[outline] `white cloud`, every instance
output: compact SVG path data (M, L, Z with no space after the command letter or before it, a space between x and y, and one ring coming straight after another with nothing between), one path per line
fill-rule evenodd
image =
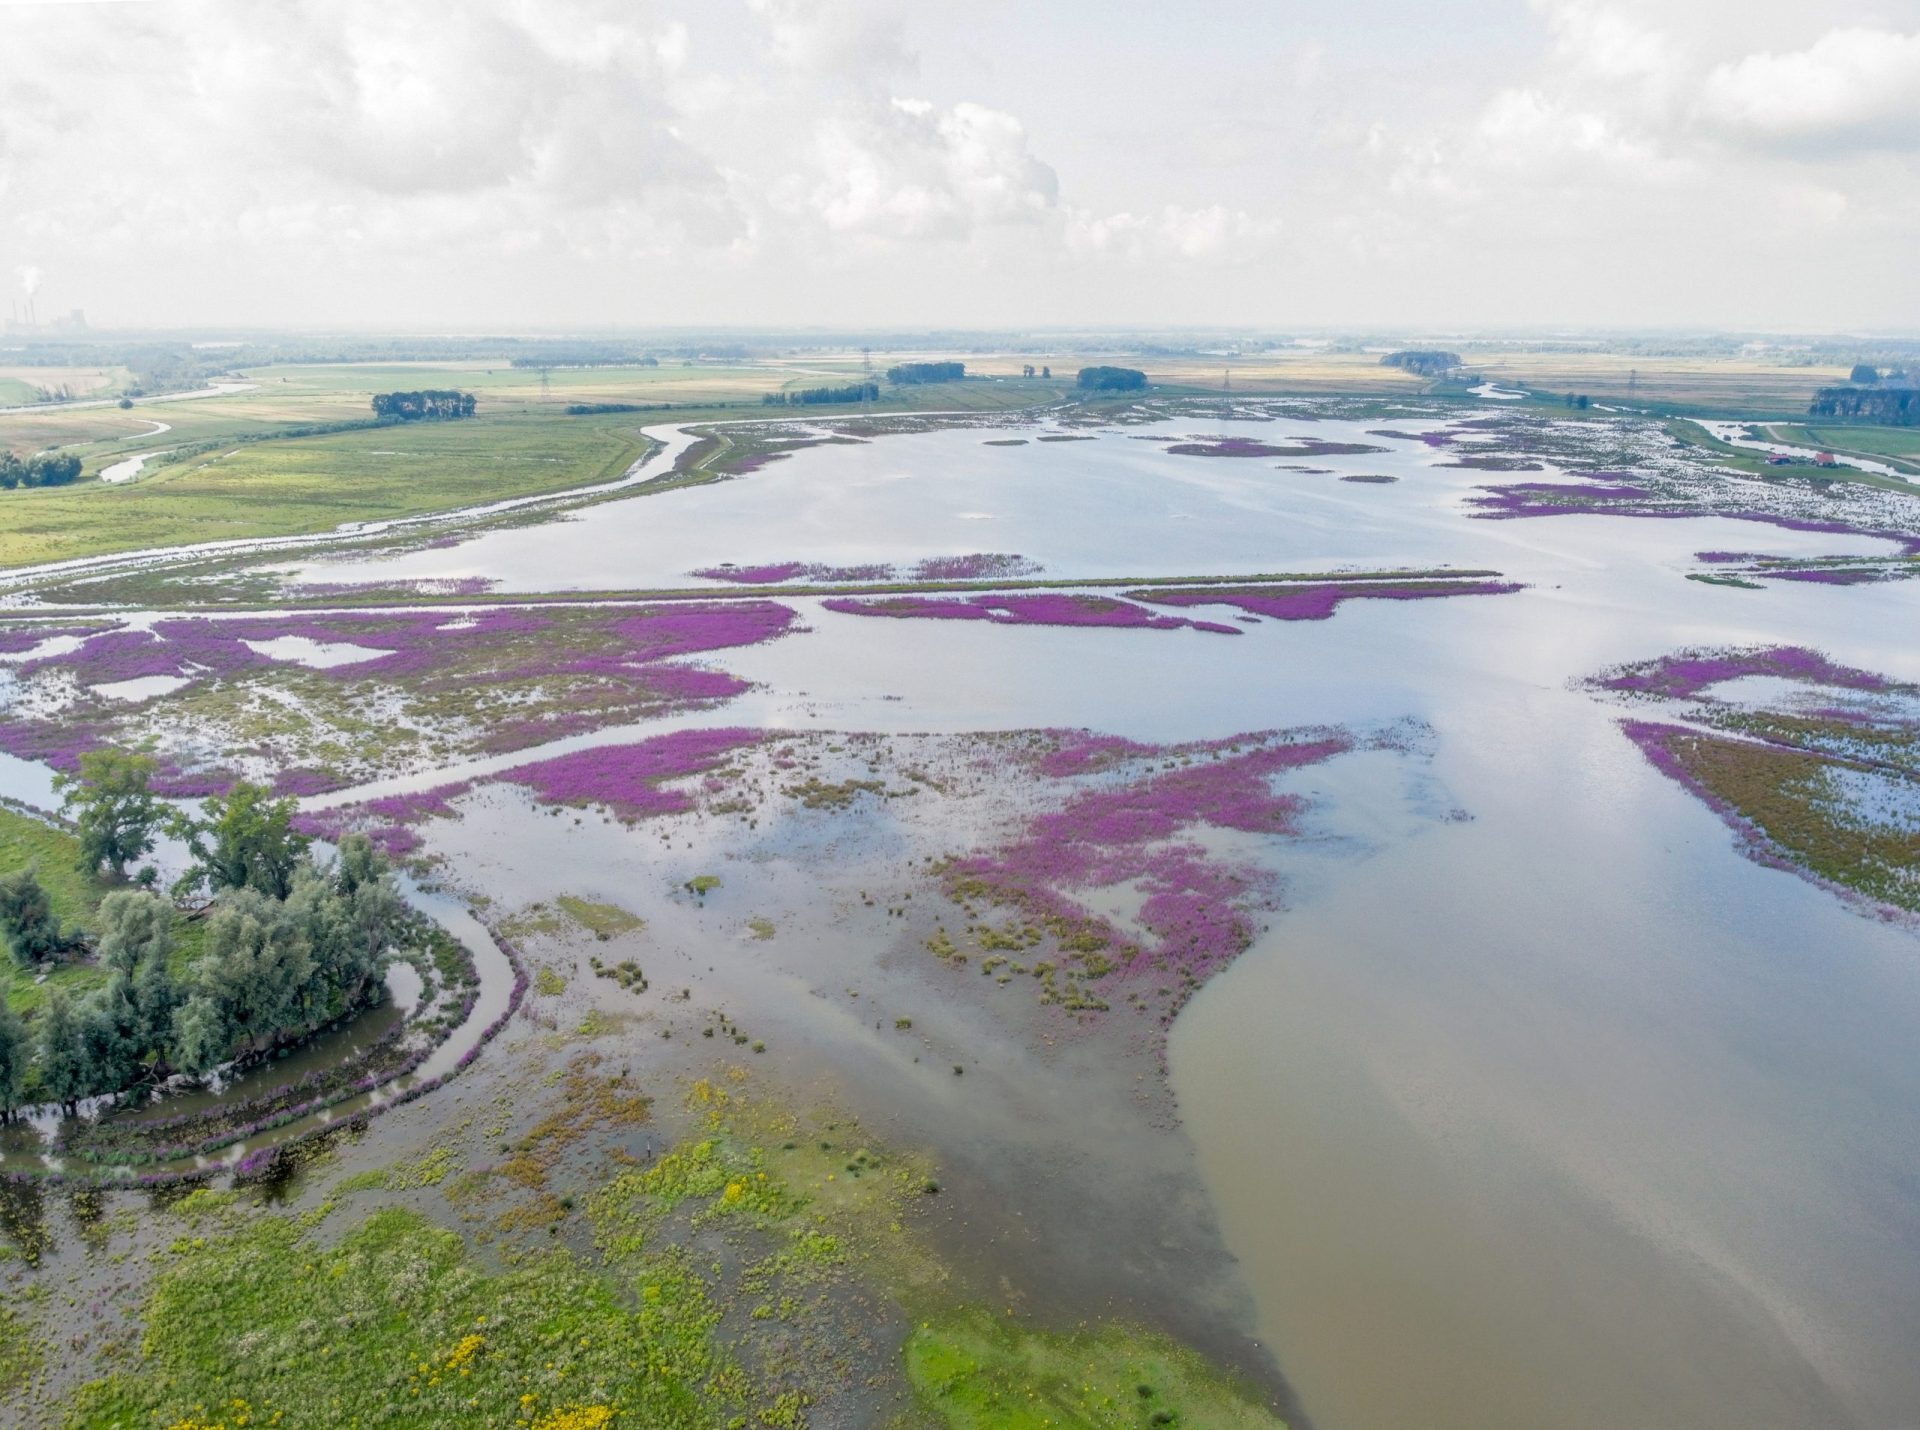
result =
M1612 318L1668 317L1672 295L1757 321L1752 294L1782 295L1781 264L1823 273L1804 293L1814 311L1846 284L1880 321L1920 320L1909 257L1920 230L1920 49L1911 0L1854 0L1852 28L1836 28L1827 0L1527 0L1532 26L1514 26L1512 0L1458 0L1391 27L1367 27L1327 6L1198 7L1170 26L1119 26L1097 0L953 10L882 0L165 0L145 5L6 5L0 44L0 275L27 263L47 270L40 306L78 304L101 318L374 321L1124 321L1160 317L1344 321L1368 311L1512 315L1534 295L1582 294ZM1642 272L1673 275L1666 300Z
M822 178L810 195L810 207L831 230L843 234L892 239L964 239L983 227L1033 224L1042 221L1058 202L1058 180L1053 170L1030 152L1025 130L1014 116L966 102L942 111L926 101L896 100L829 121L820 135L817 163Z
M1896 150L1920 153L1920 35L1851 27L1830 32L1805 49L1783 53L1755 53L1715 67L1706 75L1699 104L1702 120L1733 138L1818 155L1845 151Z
M1104 215L1074 212L1066 223L1065 238L1069 251L1084 256L1125 259L1140 262L1173 260L1208 263L1250 262L1268 253L1283 229L1278 220L1257 218L1244 211L1216 203L1199 209L1170 205L1148 214L1121 212Z

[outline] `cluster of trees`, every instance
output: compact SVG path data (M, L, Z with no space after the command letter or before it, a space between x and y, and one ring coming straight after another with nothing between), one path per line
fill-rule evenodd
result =
M1078 387L1091 391L1114 392L1144 390L1147 385L1146 374L1141 370L1112 366L1096 366L1080 369L1077 377Z
M1587 410L1591 405L1589 397L1585 395L1569 393L1564 397L1564 405L1569 408L1579 410Z
M853 403L877 399L881 388L877 382L867 381L837 387L829 386L763 394L761 399L762 405L815 405Z
M965 376L965 363L953 361L913 362L898 364L887 369L886 375L889 382L895 385L907 385L945 382L962 380Z
M0 489L46 487L70 484L79 478L82 465L79 455L45 452L23 459L8 451L0 450Z
M99 907L95 950L107 982L77 1000L56 984L29 1028L0 999L0 1116L9 1115L28 1097L74 1106L81 1098L118 1093L177 1074L195 1075L284 1046L378 998L390 949L412 921L381 854L363 835L347 836L333 865L322 866L291 826L295 804L247 782L203 802L199 816L167 816L146 785L154 766L149 757L103 752L83 757L80 772L66 781L68 808L76 817L84 873L123 876L126 866L150 850L163 821L186 840L195 862L175 894L209 891L200 955L183 971L174 956L179 910L146 885L110 892ZM43 888L30 868L0 879L0 942L22 968L34 968L86 948L86 941L61 928Z
M1812 417L1845 419L1892 426L1920 426L1920 388L1876 386L1872 387L1832 387L1819 390L1809 408Z
M1028 364L1023 367L1023 377L1030 379L1036 377L1036 369L1034 365ZM1038 375L1045 379L1051 379L1051 371L1050 366L1044 366L1038 370Z
M0 937L16 961L23 966L42 965L85 950L85 944L78 931L64 930L53 908L50 898L30 867L0 877Z
M106 983L78 1000L56 985L30 1028L0 1006L0 1113L10 1114L29 1094L73 1108L81 1098L115 1094L174 1075L204 1076L217 1068L295 1041L377 998L390 948L410 918L380 854L363 835L344 838L337 862L325 868L303 851L284 897L275 898L247 885L223 887L207 915L201 954L181 973L173 965L176 908L149 889L123 889L110 894L100 904L98 958L109 974Z
M418 391L375 394L372 399L372 408L377 417L383 420L411 421L453 419L471 417L475 410L476 400L473 394L456 390L422 390Z
M1402 368L1422 376L1436 378L1453 369L1463 366L1462 358L1457 353L1441 350L1403 350L1387 354L1381 360L1382 365Z

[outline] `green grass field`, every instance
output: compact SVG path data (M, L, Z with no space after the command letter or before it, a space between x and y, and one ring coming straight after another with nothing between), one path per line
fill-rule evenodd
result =
M632 420L533 415L375 428L308 438L254 442L155 465L137 482L115 486L84 482L71 488L0 493L0 566L17 566L130 550L222 539L322 533L344 524L417 514L509 497L556 492L618 476L646 447Z
M1776 427L1782 439L1791 442L1801 442L1839 452L1880 458L1920 473L1920 428L1797 424Z

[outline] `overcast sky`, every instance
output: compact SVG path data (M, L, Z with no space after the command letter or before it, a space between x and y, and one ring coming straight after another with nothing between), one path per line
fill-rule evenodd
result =
M96 326L215 324L481 328L601 325L1615 325L1920 330L1920 0L790 0L186 0L46 4L0 0L0 288L37 284L40 314L83 306Z

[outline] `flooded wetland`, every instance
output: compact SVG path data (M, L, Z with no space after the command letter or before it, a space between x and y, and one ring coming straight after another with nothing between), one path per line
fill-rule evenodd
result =
M302 1424L289 1384L370 1425L452 1422L573 1428L640 1425L1294 1425L1298 1427L1895 1427L1920 1422L1920 644L1920 501L1890 487L1755 478L1635 416L1562 418L1486 399L1148 400L1017 412L649 426L650 452L594 500L481 509L318 541L152 551L6 576L15 603L0 615L0 789L16 822L58 806L50 778L100 748L148 749L158 794L186 804L249 780L297 802L294 828L329 848L360 832L396 864L423 943L375 1012L280 1062L142 1107L39 1108L6 1131L0 1388L34 1425Z

